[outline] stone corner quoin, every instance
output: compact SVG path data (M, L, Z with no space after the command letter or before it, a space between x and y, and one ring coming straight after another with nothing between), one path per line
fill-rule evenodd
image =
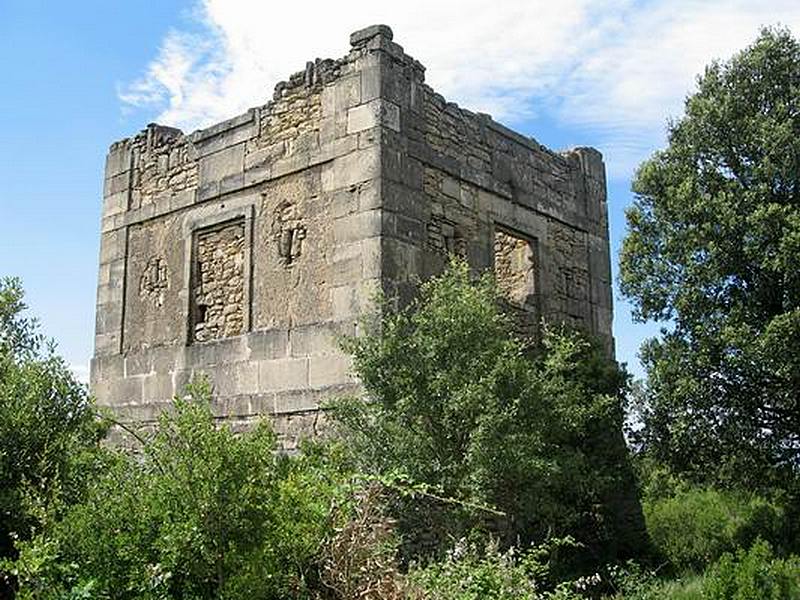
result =
M359 391L348 358L336 346L336 336L355 333L357 318L370 308L376 289L405 302L415 295L416 282L442 271L451 253L463 257L476 269L493 269L524 334L535 336L542 319L573 324L602 337L613 352L611 288L605 172L601 154L590 147L554 152L490 119L447 101L424 82L425 68L394 42L390 27L376 24L351 34L349 54L337 60L316 60L276 86L272 100L245 113L191 134L156 124L111 146L106 160L97 299L95 349L91 370L91 389L101 405L111 406L121 420L150 425L193 376L202 372L212 378L214 410L237 427L245 427L260 415L270 415L285 448L292 449L300 437L317 433L324 425L324 413L317 408L323 398Z

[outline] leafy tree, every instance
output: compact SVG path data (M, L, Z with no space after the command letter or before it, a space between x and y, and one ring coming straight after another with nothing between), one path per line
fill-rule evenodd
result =
M632 184L637 200L627 212L628 232L622 246L620 270L622 292L633 301L637 318L670 321L672 326L642 348L642 358L648 374L648 385L636 404L645 428L637 441L654 457L681 473L754 487L790 481L783 476L800 468L800 191L800 46L787 29L765 29L753 44L726 62L713 62L698 80L697 90L686 100L684 116L668 127L668 146L641 165Z
M85 387L76 381L65 362L55 354L54 346L39 333L36 321L24 318L23 292L19 280L12 278L0 279L0 559L14 557L14 540L26 540L40 523L42 514L79 497L100 461L99 442L106 430L97 419ZM11 584L0 568L0 589Z
M633 493L621 431L620 392L626 377L601 349L577 334L547 332L540 351L532 358L523 343L512 335L510 319L501 312L498 291L488 274L473 282L466 264L455 262L445 274L422 285L418 299L403 311L389 312L368 327L364 336L347 340L344 345L353 354L355 369L366 389L369 402L354 399L335 405L334 416L346 441L365 471L424 484L417 494L422 500L397 507L401 530L414 551L427 540L420 537L461 535L472 526L488 527L495 535L506 536L506 541L526 544L572 533L597 554L591 560L635 551L641 542L641 514ZM456 506L431 501L433 496L460 501ZM505 517L479 510L480 506L496 507Z
M161 415L157 431L145 444L139 457L117 452L115 464L94 482L84 500L74 505L32 541L25 544L15 565L21 584L21 598L42 599L72 597L84 593L101 598L281 599L310 597L310 587L317 577L316 560L324 537L335 524L330 521L331 507L345 488L335 449L309 446L296 458L277 452L276 439L267 421L242 434L235 434L227 424L218 426L211 411L207 386L199 384L190 389L191 399L175 399L174 411Z

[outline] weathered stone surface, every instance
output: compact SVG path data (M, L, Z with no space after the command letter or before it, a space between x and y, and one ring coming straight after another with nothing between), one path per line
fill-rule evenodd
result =
M450 254L464 258L477 270L493 270L524 335L537 336L540 319L573 323L604 337L613 352L610 270L605 172L601 154L588 147L556 153L490 119L451 104L424 83L424 67L393 42L390 28L378 24L351 35L352 50L342 59L311 61L276 87L272 100L239 116L186 136L178 129L152 124L135 136L112 145L106 161L97 298L96 338L90 385L100 403L114 407L121 418L151 423L192 378L202 373L212 378L214 410L238 431L262 415L270 416L285 447L292 450L303 435L316 435L325 424L318 403L329 396L359 391L350 363L337 344L337 335L355 335L359 318L373 308L378 292L396 297L401 304L412 300L420 281L442 271Z
M323 389L328 386L335 385L339 385L353 382L352 373L352 363L349 357L338 355L329 355L327 356L317 356L309 359L309 376L308 385L313 389Z
M193 341L200 342L239 335L244 331L244 294L245 290L244 273L245 250L244 220L238 221L208 230L202 230L196 233L193 263L193 279L191 304L192 330Z
M393 40L393 33L390 27L383 25L373 25L352 33L350 36L350 42L352 46L355 46L366 42L377 36L382 36L388 41Z
M272 360L259 362L259 387L265 391L276 391L305 389L308 385L308 374L309 362L307 358L286 358L284 359Z
M391 102L376 99L371 101L349 109L347 115L347 133L352 134L383 125L394 131L400 131L400 120L399 107L395 104Z

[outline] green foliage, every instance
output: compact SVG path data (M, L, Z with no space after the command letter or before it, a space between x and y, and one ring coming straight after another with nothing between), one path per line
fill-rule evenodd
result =
M419 589L432 600L577 600L582 597L570 588L585 587L587 583L563 584L553 591L549 576L549 556L557 547L573 545L569 539L532 548L525 552L518 552L513 547L503 552L494 544L479 546L462 540L450 551L445 559L422 568L412 569L408 577L411 586Z
M403 311L389 311L362 336L345 341L370 402L354 399L336 404L334 418L365 473L400 474L413 482L423 482L440 497L459 499L460 505L433 502L429 493L420 501L403 503L398 509L401 531L408 540L416 536L460 537L471 527L483 527L513 543L518 537L523 544L572 533L601 555L629 551L637 545L636 502L626 508L632 527L623 532L616 511L624 504L622 490L631 489L625 449L621 437L620 389L626 378L598 347L576 333L547 331L540 352L532 359L523 343L512 335L509 319L500 311L496 289L489 275L473 280L465 263L454 262L446 273L422 285L418 300ZM473 506L493 506L504 514L503 519Z
M708 573L704 587L704 598L711 600L794 600L800 597L800 558L779 559L774 557L771 547L765 542L759 541L748 550L739 550L736 555L726 554Z
M637 442L660 461L685 474L751 487L790 486L800 460L800 231L800 45L786 29L765 29L753 44L726 62L713 62L698 81L697 91L687 99L684 116L669 127L669 146L641 165L632 185L637 198L627 213L628 231L622 247L620 270L622 292L633 301L639 319L672 320L672 329L643 347L642 358L648 373L648 387L639 400L639 410L645 426Z
M759 537L781 542L785 515L780 507L759 496L724 491L704 486L692 486L684 484L668 496L645 495L643 506L648 531L655 546L679 572L690 568L699 571L717 560L726 552L732 552L739 548L747 548Z
M275 436L265 423L246 433L235 435L228 426L217 426L207 401L207 387L194 387L191 400L175 399L174 412L162 414L157 431L138 458L118 454L114 466L93 484L84 502L72 506L65 516L31 542L23 545L16 566L24 598L60 598L64 594L90 589L94 597L133 598L270 598L303 597L316 573L312 567L324 535L333 524L328 520L332 502L343 486L334 451L311 447L295 458L276 453Z
M687 574L679 578L666 580L658 578L656 572L644 568L632 560L623 566L618 566L610 568L610 578L612 585L616 592L613 598L617 600L702 600L703 577L692 574Z
M668 580L660 579L652 572L647 572L632 563L621 569L616 569L613 578L618 594L613 597L617 600L796 600L800 597L800 558L794 556L787 559L776 558L769 544L759 539L748 549L740 549L733 553L724 553L718 562L711 565L700 575L688 574L683 578Z
M39 334L36 322L25 318L22 287L18 279L0 279L0 560L15 556L13 540L27 540L41 523L43 517L78 499L88 482L103 465L103 454L98 448L105 431L103 424L97 420L85 387L76 381L64 361L55 354L53 345Z

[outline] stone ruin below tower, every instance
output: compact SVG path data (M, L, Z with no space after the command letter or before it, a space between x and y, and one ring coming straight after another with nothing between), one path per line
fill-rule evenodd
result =
M413 296L418 281L442 271L451 253L465 258L476 270L493 269L508 300L532 334L541 320L572 323L601 337L612 348L612 314L605 170L600 152L587 147L556 153L490 119L449 102L424 83L424 67L395 43L387 26L372 26L350 35L351 51L340 60L316 60L275 88L273 100L236 117L190 134L154 123L135 136L112 144L106 162L94 353L90 386L100 405L110 405L122 420L149 424L194 375L204 371L214 383L214 406L218 414L243 427L260 415L270 415L286 448L321 427L320 400L357 390L348 359L336 346L337 334L355 334L359 316L369 310L376 289L404 301Z

